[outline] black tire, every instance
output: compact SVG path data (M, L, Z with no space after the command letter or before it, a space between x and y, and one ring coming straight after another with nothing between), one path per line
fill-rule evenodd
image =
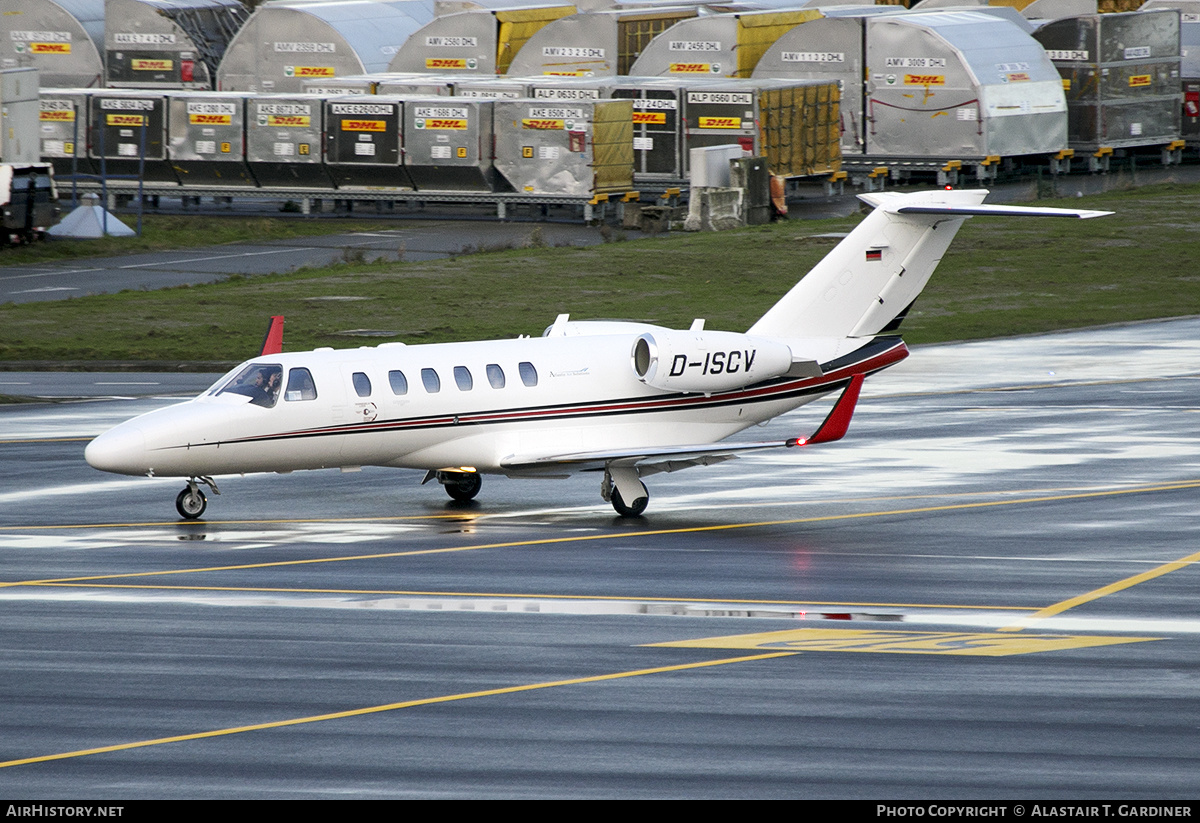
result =
M448 495L455 501L466 502L475 498L481 489L482 483L482 476L477 472L463 473L460 481L445 484L444 487Z
M642 483L643 495L635 500L631 505L626 505L615 485L613 487L611 491L611 504L618 515L622 517L635 517L639 516L646 510L649 501L648 492Z
M199 488L193 492L190 487L183 489L176 498L176 508L180 516L188 520L198 519L205 511L207 506L207 498Z

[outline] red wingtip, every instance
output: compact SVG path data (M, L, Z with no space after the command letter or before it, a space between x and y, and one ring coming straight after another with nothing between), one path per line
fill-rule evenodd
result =
M270 355L282 353L284 316L272 316L268 329L263 342L260 355Z
M816 432L810 437L799 442L798 445L811 445L819 443L838 441L846 434L857 403L864 378L862 374L856 374L851 379L833 408Z

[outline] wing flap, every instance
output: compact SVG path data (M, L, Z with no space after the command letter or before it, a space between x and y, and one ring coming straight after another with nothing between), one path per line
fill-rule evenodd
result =
M835 405L816 432L807 438L791 438L784 440L685 445L666 447L586 452L541 456L512 456L501 461L501 467L512 475L531 475L561 472L565 469L576 471L598 470L614 466L636 468L641 475L676 471L698 465L709 465L738 457L744 453L768 449L797 447L836 441L844 437L856 407L864 377L857 373L850 379Z

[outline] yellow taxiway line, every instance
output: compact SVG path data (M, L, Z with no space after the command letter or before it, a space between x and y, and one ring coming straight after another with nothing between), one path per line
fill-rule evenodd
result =
M60 760L172 743L190 741L347 718L477 698L518 693L551 688L601 682L648 675L689 670L738 663L792 656L798 652L784 651L756 655L626 671L585 677L521 685L405 701L323 714L132 742L0 762L0 768Z

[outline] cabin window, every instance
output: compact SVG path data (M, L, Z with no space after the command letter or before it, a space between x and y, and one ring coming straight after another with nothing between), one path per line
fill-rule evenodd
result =
M538 383L538 377L536 369L531 362L523 361L519 363L519 374L524 385L528 387L535 387Z
M355 391L359 397L370 397L372 389L370 380L366 374L361 372L355 372L352 376L352 380Z
M240 371L215 394L236 394L249 397L251 403L267 408L273 407L278 399L283 368L278 364L253 363Z
M303 401L316 399L317 393L310 371L306 368L292 368L289 372L287 387L283 397L287 401Z
M463 366L456 366L453 371L456 384L461 391L470 391L473 387L473 378L468 368Z
M486 372L489 383L493 389L503 389L505 386L505 376L501 367L497 364L490 364L486 366Z
M388 373L390 387L394 395L405 395L408 391L408 385L407 380L403 372L398 370L393 370Z
M440 379L436 371L431 368L423 368L421 371L422 381L425 388L428 393L438 393L440 390Z

